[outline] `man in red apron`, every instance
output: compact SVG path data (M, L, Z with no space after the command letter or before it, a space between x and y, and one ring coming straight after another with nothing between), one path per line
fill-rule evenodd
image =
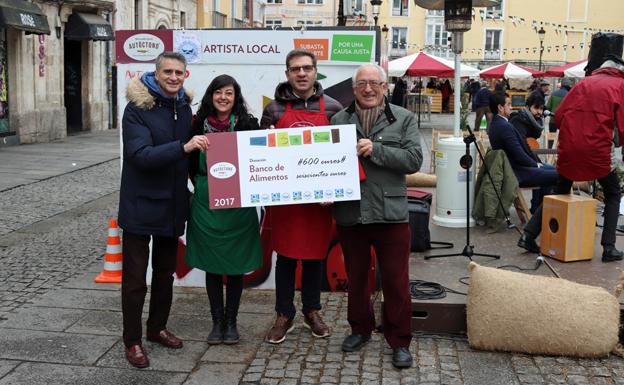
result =
M286 334L294 328L293 322L296 312L294 304L295 275L298 259L302 264L302 282L301 293L305 326L309 328L315 337L322 338L329 336L331 332L320 316L321 305L320 300L322 261L328 252L332 222L330 207L318 204L274 206L269 208L268 215L271 220L273 249L278 253L275 273L276 295L276 319L266 338L268 342L276 344L284 341ZM275 92L275 100L264 109L260 128L284 128L329 125L329 119L342 108L339 102L323 93L322 87L316 80L317 71L315 55L307 50L295 49L288 54L286 60L286 76L288 81L278 85Z

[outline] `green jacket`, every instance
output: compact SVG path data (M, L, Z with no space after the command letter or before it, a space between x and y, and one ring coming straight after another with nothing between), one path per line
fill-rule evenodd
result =
M413 113L403 108L390 104L386 99L386 106L384 111L379 117L368 135L364 133L355 110L355 102L350 106L334 115L331 120L332 125L355 124L357 131L357 139L369 138L373 143L373 150L370 158L359 157L367 178L360 182L361 200L336 203L332 205L333 215L338 225L345 226L360 224L385 223L404 223L408 221L408 211L405 175L417 172L421 166L423 158L420 143L420 134Z
M484 164L479 171L478 177L475 186L475 200L472 215L477 221L485 221L489 227L496 228L501 221L508 215L508 210L512 203L516 195L519 185L512 168L506 155L504 150L489 150L486 155L484 160ZM503 209L498 201L496 191L500 194ZM489 170L492 180L484 173L486 168Z

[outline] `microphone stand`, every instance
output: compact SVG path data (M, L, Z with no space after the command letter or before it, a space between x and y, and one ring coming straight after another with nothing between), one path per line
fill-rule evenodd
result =
M466 170L466 243L461 253L446 254L425 256L424 259L426 260L434 258L439 258L457 256L464 256L468 258L472 261L472 256L482 256L496 259L500 259L500 255L480 253L474 253L474 246L470 244L470 175L470 171L473 161L470 152L470 144L477 142L474 133L468 128L469 134L463 138L465 145L465 155L462 156L460 160L460 166ZM497 197L502 208L502 204L497 192ZM489 175L489 172L486 167L487 174Z

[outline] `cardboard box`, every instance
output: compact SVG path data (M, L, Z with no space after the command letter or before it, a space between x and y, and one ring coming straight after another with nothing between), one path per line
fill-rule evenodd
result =
M541 247L541 253L564 262L583 260L591 260L594 253L596 214L597 201L595 199L573 195L549 195L544 197L542 216Z

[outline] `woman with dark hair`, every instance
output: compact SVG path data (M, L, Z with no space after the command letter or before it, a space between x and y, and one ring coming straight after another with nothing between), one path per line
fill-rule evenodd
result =
M262 253L259 235L258 215L255 208L237 208L213 210L209 208L208 184L206 168L206 157L203 152L190 159L190 176L195 188L186 235L187 244L185 260L188 265L206 271L206 285L213 325L207 340L208 344L235 344L240 340L236 320L243 287L243 274L259 269L262 263ZM260 129L257 119L249 114L238 83L230 75L220 75L213 79L203 97L193 124L193 132L197 134L218 133ZM223 296L223 275L227 278L225 307Z

